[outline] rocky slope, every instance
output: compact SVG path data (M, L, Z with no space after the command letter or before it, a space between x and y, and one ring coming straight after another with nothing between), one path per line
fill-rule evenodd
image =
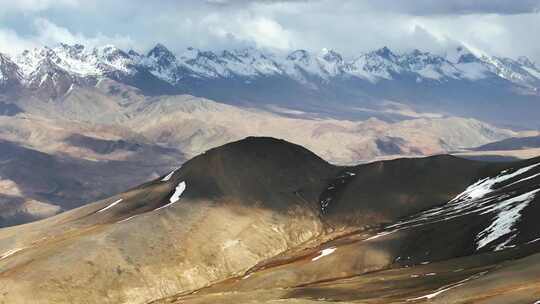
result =
M333 166L300 146L269 138L249 138L207 151L176 170L129 191L35 223L0 230L0 296L2 301L12 303L69 303L83 301L90 303L144 303L155 300L161 303L271 303L278 300L285 303L354 302L390 303L408 301L530 303L539 299L537 257L540 231L535 223L539 188L540 158L514 163L483 163L446 156L385 161L350 167Z

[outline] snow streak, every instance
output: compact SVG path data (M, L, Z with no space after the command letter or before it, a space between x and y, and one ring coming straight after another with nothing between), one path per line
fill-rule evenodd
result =
M97 211L98 213L106 211L108 209L113 207L119 203L123 201L123 199L119 199L117 200L106 207L101 209Z
M389 226L383 231L367 239L366 241L372 240L402 230L449 220L472 214L485 215L491 215L493 220L489 226L476 235L476 249L478 250L492 244L499 244L492 249L499 250L512 246L506 246L518 235L514 228L516 224L520 219L522 210L532 202L540 190L537 186L534 190L529 188L527 192L523 193L510 187L540 176L540 173L523 176L532 169L540 165L537 163L508 173L512 170L504 170L496 176L482 179L470 186L445 205L433 208L415 215L410 218ZM514 182L508 183L517 177L523 177ZM499 241L504 237L507 237L504 241Z
M323 257L331 254L338 248L334 247L331 247L333 248L327 248L320 251L319 255L313 258L312 261L315 261Z
M174 174L178 169L178 168L171 171L171 172L161 179L161 181L165 182L170 180Z

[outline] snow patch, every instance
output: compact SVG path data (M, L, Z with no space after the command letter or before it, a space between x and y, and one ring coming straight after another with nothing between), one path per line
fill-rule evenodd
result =
M123 201L122 197L121 199L119 199L115 201L106 207L101 209L97 211L98 213L103 212L113 207L119 203Z
M457 287L461 285L454 285L456 286L452 286L438 290L434 292L420 297L409 299L407 299L407 302L411 301L415 301L424 299L428 299L428 300L433 298L449 290Z
M483 179L468 187L465 191L454 198L451 202L457 202L463 200L473 200L481 198L493 191L493 186L497 184L513 178L517 176L521 175L534 168L540 165L540 162L523 168L521 168L510 174L506 174L506 170L501 172L500 174L493 178L487 178Z
M134 218L138 216L139 215L135 215L131 216L127 218L117 222L118 223L120 223L125 222Z
M494 221L485 229L477 235L477 250L478 250L498 239L513 232L513 228L521 216L521 212L534 198L537 193L540 192L540 189L537 189L504 201L497 208L501 210L496 216ZM504 249L504 246L513 238L509 238L503 243L499 245L495 248L495 251Z
M165 182L170 180L171 178L174 174L179 168L172 170L171 172L161 179L161 181Z
M334 247L331 247L333 248L327 248L320 251L319 255L313 258L312 257L312 261L315 261L325 256L327 256L331 254L338 248Z
M175 191L171 197L169 199L170 203L155 209L154 211L155 211L168 207L177 202L180 198L180 197L185 190L186 188L186 183L183 181L178 184L178 185L175 189Z

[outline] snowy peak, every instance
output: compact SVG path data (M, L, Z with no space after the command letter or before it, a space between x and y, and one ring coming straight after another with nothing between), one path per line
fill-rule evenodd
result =
M385 60L392 61L396 61L397 57L388 47L385 46L381 48L372 52L371 51L371 56L376 56L380 57Z
M80 57L81 53L85 50L85 47L83 45L79 44L70 45L62 43L57 49L59 51L60 51L64 50L67 54L68 56L75 57Z
M48 69L52 71L62 71L71 74L75 77L90 77L105 76L108 72L119 71L129 73L130 67L133 63L132 56L117 48L109 45L92 49L87 49L83 46L79 44L72 45L62 44L52 49L47 47L25 51L16 58L16 62L21 69L25 81L30 82L41 72Z
M366 79L372 82L376 82L382 79L390 80L394 78L395 75L401 73L403 70L399 63L398 56L392 52L389 48L383 46L383 48L363 54L350 63L349 68L350 75Z
M15 61L19 67L22 73L22 76L27 79L35 72L36 72L41 64L49 58L56 60L58 60L57 56L52 50L47 47L38 49L28 50L23 51L20 55L15 58Z
M496 74L500 77L519 84L535 88L540 87L540 71L527 57L521 57L517 60L503 57L496 57L482 56L482 59L485 63L487 67L492 73Z
M460 71L450 62L446 59L440 56L425 52L416 49L411 52L404 55L400 58L401 66L412 72L416 73L421 77L427 79L439 80L444 79L455 79L459 78Z
M331 77L339 75L343 73L344 61L342 55L332 50L324 48L321 52L317 59L320 67L321 67L322 72Z
M216 53L209 51L204 51L188 48L188 51L183 53L180 57L181 64L190 69L197 75L202 78L227 78L248 77L248 78L273 75L281 72L277 66L276 62L270 58L272 55L267 55L260 51L254 48L237 49L232 51L226 50Z
M463 52L459 57L456 63L469 63L480 62L480 59L470 52Z
M449 61L455 64L465 63L476 62L480 62L479 58L474 55L472 51L465 47L466 46L459 46L455 47L448 50L445 55L445 58Z
M180 54L179 60L181 61L185 61L194 59L198 57L200 52L200 50L192 47L188 47L185 51Z
M6 85L11 82L19 82L21 78L21 73L16 63L12 61L9 57L5 55L0 53L0 86Z
M92 52L93 56L104 61L105 62L115 62L121 60L127 60L131 59L131 55L111 45L106 45L106 46L94 48Z
M154 59L156 63L163 67L169 66L175 63L176 62L176 58L174 54L170 51L162 44L158 44L147 53L147 57Z
M463 46L457 46L457 47L450 49L446 54L445 58L456 67L459 71L459 78L472 81L494 76L489 68L484 61L467 48Z
M324 60L328 62L341 64L343 63L343 59L342 55L338 53L333 50L324 48L321 52L321 56L320 57Z
M301 62L304 64L308 64L311 59L310 60L311 57L308 51L304 50L296 50L292 52L285 58L288 60L292 61Z
M222 52L221 58L226 62L228 69L232 74L236 75L252 77L263 76L270 76L280 74L283 72L280 68L276 58L272 55L251 47L241 49L237 49L232 52L235 58L227 56L226 51Z

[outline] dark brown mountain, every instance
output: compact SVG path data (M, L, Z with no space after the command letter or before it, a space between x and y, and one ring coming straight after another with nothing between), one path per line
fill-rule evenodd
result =
M0 229L0 300L9 303L148 303L327 303L393 303L430 301L444 303L532 303L539 299L539 277L540 227L535 224L539 209L540 158L510 163L484 163L444 155L418 159L401 159L377 162L353 167L333 166L304 148L284 141L270 138L249 138L207 151L166 175L121 194L31 224Z

